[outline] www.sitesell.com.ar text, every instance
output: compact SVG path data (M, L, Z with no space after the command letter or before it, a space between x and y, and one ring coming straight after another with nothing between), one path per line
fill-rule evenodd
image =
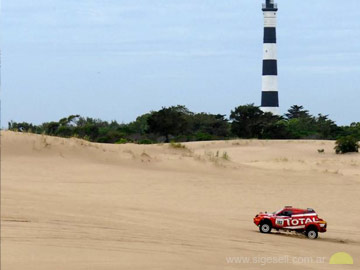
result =
M286 255L282 256L256 256L252 257L248 256L240 256L226 257L226 263L231 264L258 264L262 265L273 264L322 264L326 263L326 257L297 257Z

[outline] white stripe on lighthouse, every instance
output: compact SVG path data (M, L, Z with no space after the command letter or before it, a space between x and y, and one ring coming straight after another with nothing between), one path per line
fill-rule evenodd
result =
M276 12L272 11L265 11L264 14L264 26L267 27L276 27L277 21Z
M262 91L278 91L278 83L277 76L275 75L271 76L262 76Z
M274 115L280 115L280 111L279 107L261 107L261 110L266 113L266 112L270 112Z
M266 60L272 60L272 59L276 60L277 58L277 48L276 43L264 43L263 49L264 47L263 59Z

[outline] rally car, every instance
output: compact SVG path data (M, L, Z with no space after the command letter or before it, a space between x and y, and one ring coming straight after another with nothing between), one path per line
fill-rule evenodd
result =
M314 210L310 208L304 209L300 209L289 206L285 206L284 208L273 213L261 212L255 216L254 221L255 225L258 226L261 233L270 233L272 229L279 230L291 231L295 231L299 233L303 233L310 239L315 239L318 237L318 233L326 232L327 226L327 222L320 218L318 216Z

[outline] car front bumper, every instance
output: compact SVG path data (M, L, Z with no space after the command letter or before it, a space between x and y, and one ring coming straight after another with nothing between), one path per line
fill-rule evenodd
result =
M319 232L321 232L322 233L327 231L327 222L321 222L319 225Z

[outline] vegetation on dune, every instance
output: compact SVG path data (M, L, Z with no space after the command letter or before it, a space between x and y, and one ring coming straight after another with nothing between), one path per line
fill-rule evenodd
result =
M171 141L170 146L171 148L180 149L186 149L186 146L180 143L177 143L173 141Z
M356 140L354 136L343 136L345 137L340 137L336 142L335 150L337 154L343 154L353 152L358 152L359 148L359 144L357 138Z
M183 106L175 106L177 107L162 108L161 110L154 112L149 116L147 120L148 126L148 132L158 134L165 137L166 142L169 142L169 138L171 134L180 134L187 130L188 124L189 124L186 118L187 115L190 115L190 112Z
M349 136L357 143L360 139L360 122L353 123L349 126L339 126L326 115L313 116L301 106L294 105L282 116L277 116L270 113L265 113L258 107L251 104L235 107L230 113L229 120L224 114L196 113L190 111L184 106L164 107L158 111L154 111L137 117L135 121L125 124L114 121L110 122L78 115L71 115L58 121L47 122L39 125L23 122L9 122L8 128L13 131L33 133L64 137L75 137L94 142L121 144L131 142L142 144L148 144L160 142L170 142L203 141L236 138L281 139L336 139L349 141ZM343 152L340 148L339 152Z

